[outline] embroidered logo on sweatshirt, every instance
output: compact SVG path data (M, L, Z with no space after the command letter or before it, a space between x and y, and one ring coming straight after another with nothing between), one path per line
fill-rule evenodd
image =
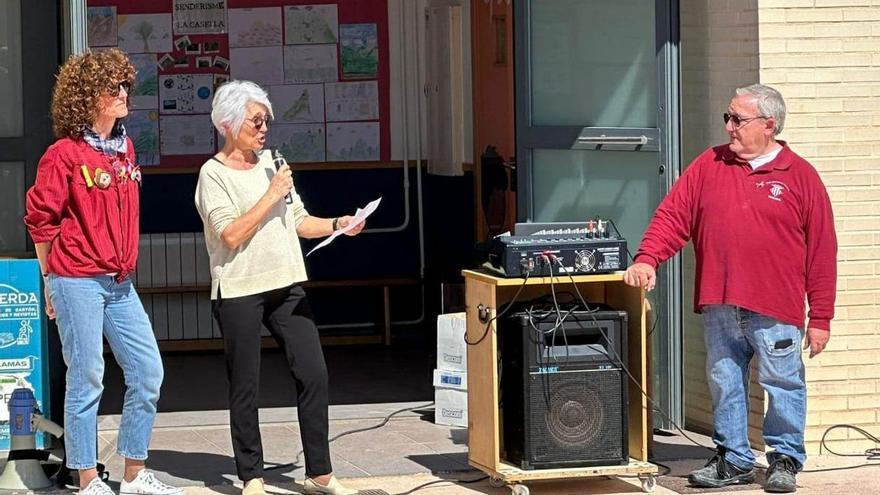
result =
M789 190L788 186L784 183L780 181L763 181L755 183L758 188L769 188L768 198L775 201L782 201L781 198L784 192Z

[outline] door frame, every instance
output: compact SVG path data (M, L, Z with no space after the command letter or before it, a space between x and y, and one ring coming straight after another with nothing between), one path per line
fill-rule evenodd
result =
M582 127L556 126L543 128L530 125L532 120L531 83L530 0L514 1L514 87L517 172L517 216L519 222L534 222L533 177L532 149L539 147L568 149L580 133ZM655 8L658 106L659 156L658 187L663 198L681 173L680 136L680 65L679 0L654 0ZM682 290L681 255L677 254L663 265L658 274L666 289L666 298L655 303L666 307L665 317L661 322L668 331L653 336L654 385L651 394L663 413L655 416L654 423L657 427L670 428L675 424L683 424L683 399ZM639 240L631 239L629 243L631 250L635 250ZM613 136L615 130L603 128L600 132Z

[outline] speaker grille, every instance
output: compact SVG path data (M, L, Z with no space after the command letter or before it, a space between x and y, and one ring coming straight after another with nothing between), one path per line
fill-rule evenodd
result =
M585 370L554 373L530 373L529 378L529 418L532 426L527 433L530 442L532 463L570 462L574 460L591 461L626 461L623 443L624 415L621 391L622 385L622 372L618 370Z

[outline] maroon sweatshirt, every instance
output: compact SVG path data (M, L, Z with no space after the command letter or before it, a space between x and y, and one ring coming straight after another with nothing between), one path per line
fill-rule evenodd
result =
M780 140L783 148L774 160L754 170L748 163L741 160L725 145L709 149L694 160L661 203L646 231L635 260L655 267L679 251L689 240L693 241L696 257L695 312L707 305L724 304L738 306L804 328L805 296L809 303L809 327L830 330L836 293L836 266L837 244L830 198L815 169Z

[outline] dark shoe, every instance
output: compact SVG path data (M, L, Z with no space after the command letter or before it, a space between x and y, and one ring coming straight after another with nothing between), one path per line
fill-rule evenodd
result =
M703 468L691 472L688 478L690 484L697 487L714 488L722 487L737 484L748 484L753 482L755 478L754 469L743 470L727 462L724 456L726 450L722 447L718 447L716 454L711 458Z
M765 492L778 493L788 493L796 491L796 475L798 468L796 461L792 458L786 455L780 454L776 454L773 458L767 470L767 481L765 487Z

